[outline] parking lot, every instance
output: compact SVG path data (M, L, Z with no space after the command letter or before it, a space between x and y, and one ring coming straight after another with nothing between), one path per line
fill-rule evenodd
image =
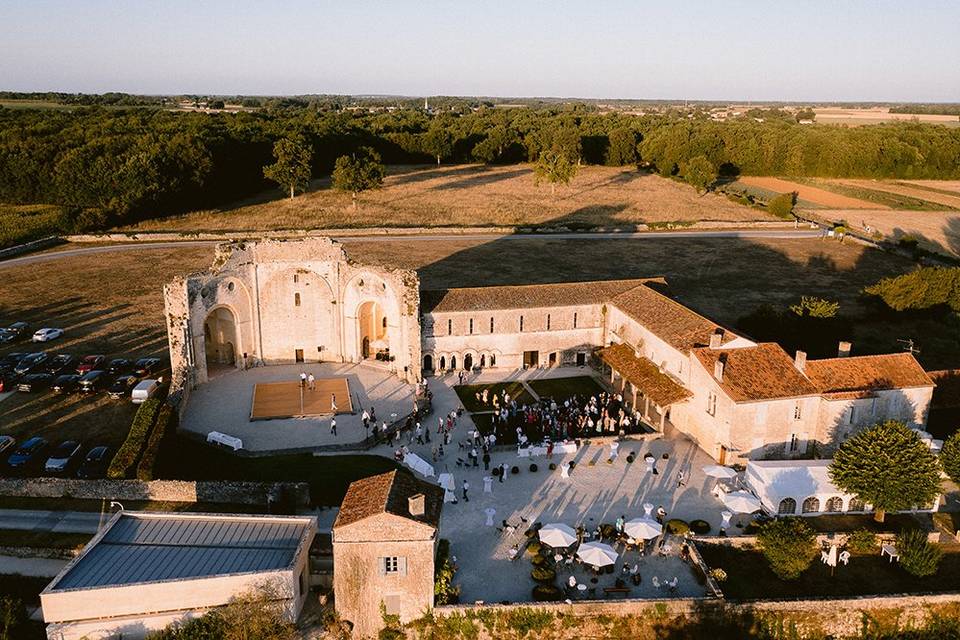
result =
M0 325L5 327L17 321L28 322L30 334L44 327L63 328L64 336L47 343L30 343L30 336L0 346L0 359L11 353L45 351L51 354L66 353L79 357L91 354L105 355L106 359L125 358L161 357L166 366L167 350L161 284L178 273L193 271L210 263L210 249L140 250L108 261L98 256L71 257L60 261L20 267L0 268ZM0 435L10 435L20 442L33 436L42 436L54 445L66 439L81 440L85 451L97 445L118 446L126 437L137 407L128 400L111 400L101 391L89 397L81 397L76 394L59 395L45 391L36 393L0 393ZM6 474L7 451L0 454L0 473Z

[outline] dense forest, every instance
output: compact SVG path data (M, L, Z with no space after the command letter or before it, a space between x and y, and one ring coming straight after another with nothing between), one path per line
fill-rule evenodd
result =
M257 110L235 113L174 112L155 108L120 108L106 97L100 98L112 107L94 106L71 109L0 109L0 202L10 205L53 204L69 208L71 219L63 224L81 229L221 205L269 187L262 169L271 162L274 142L285 137L304 139L312 148L313 176L329 175L337 158L364 146L374 149L386 163L511 163L535 160L547 149L559 149L577 163L645 166L664 175L677 175L690 160L704 156L719 174L889 178L960 178L960 129L917 123L896 123L853 128L797 124L792 117L756 119L746 116L719 123L705 116L667 112L643 116L600 112L592 105L556 105L537 108L449 107L438 113L421 109L372 110L278 102Z

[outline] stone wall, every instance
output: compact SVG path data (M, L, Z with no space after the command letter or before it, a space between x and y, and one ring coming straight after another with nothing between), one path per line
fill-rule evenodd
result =
M91 480L44 478L0 479L0 496L51 498L69 497L83 499L138 500L219 503L253 505L266 505L268 501L287 500L298 506L309 506L309 486L305 483L265 483L253 482L156 480L152 481L128 480Z
M48 237L17 245L4 249L0 249L0 260L4 260L64 243L62 238L55 236Z

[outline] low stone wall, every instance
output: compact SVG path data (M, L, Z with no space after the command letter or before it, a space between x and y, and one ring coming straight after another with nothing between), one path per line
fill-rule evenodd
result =
M55 236L48 237L2 249L0 249L0 260L4 260L43 249L66 242L62 238Z
M309 506L309 486L305 483L262 483L256 482L155 480L151 481L129 480L91 480L44 478L28 478L24 479L0 479L0 496L51 498L69 497L83 499L141 500L180 502L198 502L255 505L264 505L281 500L296 506Z
M53 559L70 560L79 555L80 548L76 549L45 547L0 546L0 556L23 558L34 558Z

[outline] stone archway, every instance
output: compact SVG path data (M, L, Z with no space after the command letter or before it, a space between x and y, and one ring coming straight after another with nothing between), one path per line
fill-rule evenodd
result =
M433 361L434 362L432 354L425 354L423 357L423 367L424 371L434 371Z
M229 367L240 366L236 345L240 344L236 316L230 308L220 306L214 309L209 313L204 321L204 349L208 375L215 370Z
M382 359L390 355L390 347L387 328L387 319L380 304L374 301L367 301L360 305L357 312L357 318L358 334L360 342L360 354L363 359L375 358Z
M471 353L464 354L463 363L463 369L468 372L472 370L473 366L473 357Z

